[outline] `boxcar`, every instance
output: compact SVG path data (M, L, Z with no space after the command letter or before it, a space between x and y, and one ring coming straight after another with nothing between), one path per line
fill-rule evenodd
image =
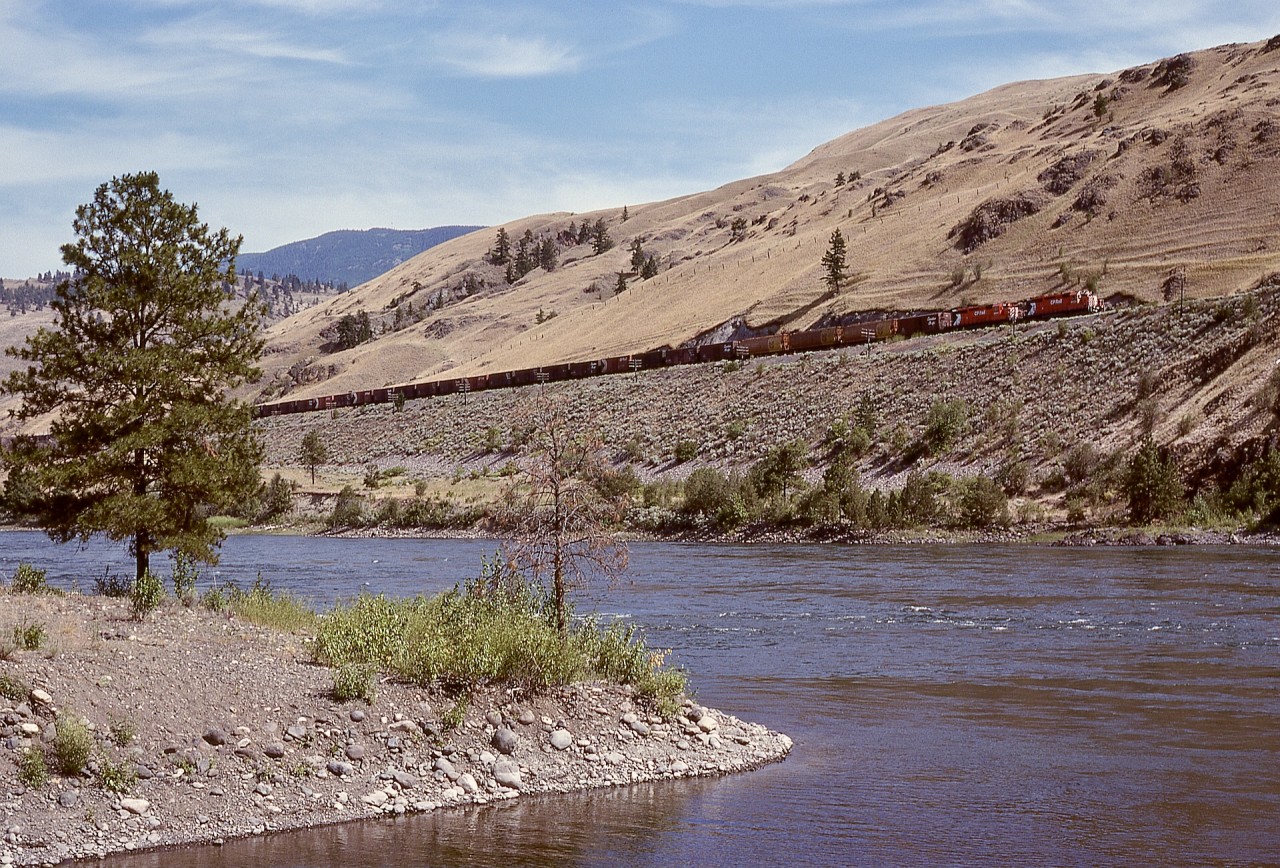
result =
M771 335L763 335L744 339L740 342L746 349L751 356L758 356L785 353L789 344L788 339L789 335L785 332Z
M817 350L838 345L841 337L842 328L837 326L792 332L788 336L788 346L791 351Z
M906 337L910 337L914 335L935 333L940 330L939 325L938 314L934 313L927 314L915 314L897 318L898 333Z

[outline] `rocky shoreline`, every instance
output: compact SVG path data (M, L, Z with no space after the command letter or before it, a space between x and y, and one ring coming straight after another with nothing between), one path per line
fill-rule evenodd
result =
M309 662L306 637L263 628L171 601L144 622L131 621L127 601L91 596L26 596L0 592L0 636L17 626L39 624L47 637L40 650L12 652L0 665L6 689L0 707L0 865L47 865L123 852L225 842L235 838L376 817L656 780L728 774L783 760L792 747L789 737L686 700L675 719L664 720L641 706L628 688L600 683L578 684L535 695L499 688L473 694L465 705L440 692L383 680L372 704L334 701L330 670ZM18 776L21 753L36 744L51 753L60 719L86 722L94 747L83 774L51 777L43 787L27 788ZM103 786L122 774L137 778L117 793Z
M1160 530L1110 526L1084 527L1054 523L1018 525L986 531L963 531L939 528L908 530L864 531L828 527L794 528L769 525L754 525L727 532L693 529L669 533L629 531L619 535L629 541L749 545L797 545L820 544L843 545L887 545L1010 544L1066 546L1130 546L1237 545L1280 546L1280 533L1267 531L1227 530L1206 530L1192 527ZM354 530L323 531L315 535L345 538L489 539L500 545L504 538L477 528L439 531L393 529L373 527Z

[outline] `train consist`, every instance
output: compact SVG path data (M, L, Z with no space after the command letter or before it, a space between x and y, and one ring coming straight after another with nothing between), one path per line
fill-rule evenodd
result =
M255 407L259 417L298 413L531 385L674 366L861 345L898 337L903 338L949 331L1094 312L1099 308L1099 296L1089 291L1076 290L1039 296L1020 302L1005 302L870 320L844 325L775 334L690 347L656 349L641 353L580 362L570 362L511 371L427 381L312 398L302 398L265 403Z

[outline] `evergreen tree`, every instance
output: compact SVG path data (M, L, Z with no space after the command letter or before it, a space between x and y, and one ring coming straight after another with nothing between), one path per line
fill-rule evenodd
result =
M608 231L607 225L603 218L598 218L592 226L591 233L591 237L593 252L598 255L608 251L615 245Z
M832 232L829 248L822 260L826 273L825 281L832 291L839 291L845 280L846 256L846 243L844 237L838 228Z
M538 263L545 271L549 272L554 271L558 264L558 248L554 239L550 238L544 238L538 246Z
M658 258L651 255L646 258L640 272L641 279L647 280L657 275L659 271Z
M517 280L530 272L536 265L531 247L533 242L531 232L526 232L525 236L521 238L517 245L517 250L514 263L514 275Z
M633 270L638 271L643 268L645 260L645 255L642 248L642 241L637 237L633 241L630 247L631 255L630 263Z
M504 265L508 263L510 259L511 249L510 238L505 228L500 228L497 233L494 246L489 255L490 262L496 265Z
M627 289L626 276L624 272L618 272L614 289L615 295L620 294Z
M62 258L75 274L57 286L54 323L7 352L27 364L6 379L3 391L21 397L20 420L53 414L48 443L18 436L3 456L8 506L33 519L57 542L102 534L115 541L128 540L138 579L148 573L151 553L171 549L213 563L223 533L205 520L207 508L229 508L256 495L261 448L251 426L252 408L227 396L230 391L260 375L256 363L264 346L258 328L265 310L254 294L238 310L227 309L220 282L235 280L234 263L242 239L198 222L196 207L177 203L153 172L117 177L99 187L91 203L78 207L73 225L78 240L62 247Z

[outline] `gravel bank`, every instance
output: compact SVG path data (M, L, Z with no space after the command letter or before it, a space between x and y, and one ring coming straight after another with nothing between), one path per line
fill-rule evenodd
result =
M0 674L22 684L21 696L0 699L0 865L40 865L127 851L224 842L228 839L371 817L638 782L739 772L784 759L792 746L789 737L687 701L674 721L664 721L637 705L628 689L604 684L580 684L536 696L496 689L472 696L460 727L445 729L454 701L440 692L381 682L374 704L333 702L329 669L308 663L304 637L261 628L171 601L143 624L130 620L127 602L93 596L33 597L0 593L0 635L9 636L15 626L41 624L47 636L39 651L17 651L0 663ZM93 737L93 757L83 775L57 776L38 789L25 789L18 776L21 752L38 743L51 754L58 720L69 715L86 721ZM98 782L101 771L113 767L135 771L139 779L124 793L111 793Z

